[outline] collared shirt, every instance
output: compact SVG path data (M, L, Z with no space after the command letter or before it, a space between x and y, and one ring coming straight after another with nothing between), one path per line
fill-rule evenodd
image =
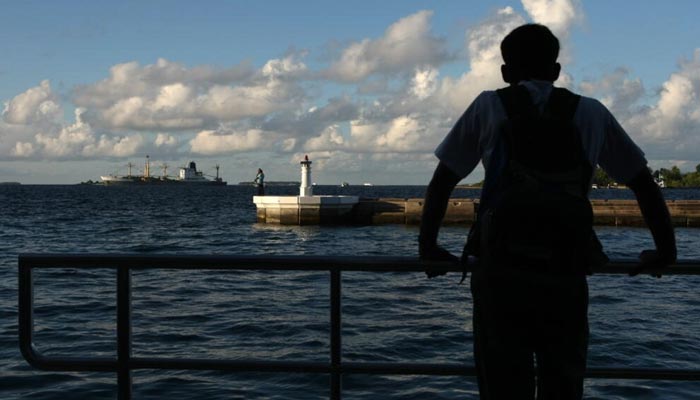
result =
M508 117L496 91L483 91L470 105L435 151L435 156L462 180L481 162L487 167L498 136L502 133L502 129ZM642 151L632 140L605 106L595 99L582 96L572 120L581 137L583 147L591 166L600 165L607 174L619 183L627 183L646 166L647 162ZM528 89L534 105L541 110L549 97L553 86L549 81L523 81L519 83Z

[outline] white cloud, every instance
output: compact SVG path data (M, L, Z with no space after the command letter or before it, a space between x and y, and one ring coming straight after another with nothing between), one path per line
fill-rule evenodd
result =
M75 121L71 124L63 126L56 121L52 124L35 122L30 125L23 125L22 129L13 131L6 142L12 143L11 147L3 147L4 154L16 158L26 158L59 159L63 160L102 157L126 157L135 154L143 144L143 139L141 135L113 136L104 134L97 138L91 126L83 120L84 109L78 108L74 111ZM38 103L40 108L43 103ZM60 104L55 106L60 108Z
M548 26L559 39L567 37L571 29L572 24L580 21L583 17L581 5L578 0L522 0L523 7L530 16L534 22Z
M91 142L83 147L82 151L82 155L88 158L101 157L99 156L116 157L127 157L135 155L139 149L144 145L144 138L138 134L135 135L119 137L109 137L105 135L100 136L99 140Z
M628 117L620 121L634 139L638 140L650 159L677 160L698 160L697 150L700 146L700 49L696 49L691 59L681 61L678 71L670 75L667 81L663 83L656 103L631 110ZM617 87L618 91L624 91L624 87Z
M473 99L484 90L488 90L504 86L500 71L500 67L503 63L500 51L500 42L510 31L526 22L524 18L509 7L498 10L494 15L469 30L466 35L466 44L469 56L469 70L457 79L446 77L440 84L439 90L435 95L444 106L449 108L453 114L462 112Z
M34 144L29 142L16 142L15 147L11 150L10 154L19 158L27 158L32 156L35 152Z
M340 171L347 172L360 170L364 156L340 151L334 151L326 150L324 151L312 151L293 154L289 162L296 165L307 156L312 162L312 180L315 181L323 176L324 172L335 171Z
M290 55L282 59L276 59L270 60L262 67L261 71L264 77L279 79L284 78L292 78L304 76L309 71L306 65L298 59L296 55ZM302 52L301 56L305 56L307 54Z
M304 150L311 151L321 151L338 149L344 147L345 141L337 125L334 125L329 127L318 136L314 137L307 140L303 147Z
M424 129L421 125L421 121L415 119L408 116L403 116L393 120L389 125L385 132L379 135L376 142L380 149L384 148L399 151L413 151L417 149L421 136L421 134Z
M243 132L220 132L209 130L199 132L194 139L190 140L190 146L193 153L208 155L245 151L258 149L265 150L262 146L264 145L263 135L262 131L253 129Z
M248 87L212 86L207 92L196 99L195 112L204 117L213 117L223 121L229 121L249 117L263 116L267 114L291 108L293 104L286 102L294 95L289 93L285 85L273 80L261 85Z
M199 66L188 68L181 64L160 58L154 64L142 66L136 61L114 65L110 70L109 77L96 83L83 85L76 87L73 93L73 99L76 105L91 108L106 108L123 98L149 96L156 96L161 87L177 84L193 87L230 84L248 81L254 74L254 70L245 62L227 69L220 69L208 66Z
M177 146L178 142L177 138L171 135L164 133L158 133L154 142L155 146L158 147L172 147Z
M411 82L410 92L420 100L425 99L434 93L436 89L439 72L436 68L428 67L430 68L417 68Z
M82 152L83 148L94 143L95 139L90 126L82 121L81 117L83 110L78 108L75 112L75 123L71 125L64 127L56 134L52 133L36 133L35 138L36 142L41 148L42 153L52 158L66 158Z
M293 151L295 147L297 142L296 138L286 138L288 139L284 139L281 143L281 147L282 151L287 152Z
M26 125L35 123L56 121L60 116L62 111L60 105L57 103L56 98L52 91L49 80L43 80L38 87L31 88L15 97L5 104L5 108L2 114L4 121L11 124L21 124Z
M153 110L164 110L183 107L187 102L191 100L193 90L189 87L182 83L178 82L173 84L162 86L152 105Z
M429 130L425 120L411 116L403 115L386 122L352 121L351 126L350 133L352 140L350 147L357 151L361 151L373 153L431 151L433 145L432 140L427 140Z
M270 60L258 71L253 71L247 66L240 66L225 70L216 70L210 67L188 68L180 64L160 58L156 64L142 66L135 62L116 65L111 68L109 77L97 83L76 88L73 97L74 104L91 110L86 117L94 127L115 130L183 130L200 129L225 122L251 117L257 117L292 108L304 94L296 81L302 78L307 71L306 65L299 59L300 55L291 54L283 58Z
M628 118L634 109L646 94L642 81L638 78L631 78L629 70L621 67L616 69L611 73L604 75L595 81L584 81L578 86L581 94L591 97L595 97L605 105L619 118Z
M690 108L687 106L696 104L696 93L695 93L692 80L684 74L680 74L676 73L671 75L669 79L664 84L657 107L658 112L667 119L672 120L679 120L688 117L687 113L697 107Z
M360 81L375 73L395 73L401 71L412 71L416 66L438 65L449 58L443 39L432 35L430 21L433 11L424 10L403 18L388 27L383 36L375 40L367 39L353 43L344 50L339 59L332 64L327 73L331 78L347 82L355 82Z
M329 98L325 104L308 107L300 105L296 112L279 113L260 124L261 129L267 132L274 132L275 139L282 139L279 143L274 144L283 152L293 151L297 145L318 147L323 142L329 139L328 132L338 129L341 124L357 118L359 113L359 106L348 96ZM308 142L311 138L319 138ZM333 148L338 146L334 143Z

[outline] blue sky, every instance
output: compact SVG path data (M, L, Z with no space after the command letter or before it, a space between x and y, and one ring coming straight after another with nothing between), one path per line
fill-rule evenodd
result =
M112 2L97 1L23 2L5 3L0 18L0 97L5 105L0 124L0 180L27 183L76 183L110 173L125 173L128 161L141 165L147 153L156 164L182 165L193 159L207 172L219 163L228 182L249 181L261 166L270 180L298 179L298 161L307 153L314 162L314 180L320 183L426 184L436 163L432 151L464 109L480 91L500 87L498 44L503 35L519 24L532 21L548 24L560 38L565 75L557 84L602 100L646 153L653 168L678 165L688 171L700 163L700 28L695 16L700 15L700 2L628 2L556 0L518 1L356 1L344 3L321 1L196 2L186 1ZM479 181L483 172L479 168L466 181Z

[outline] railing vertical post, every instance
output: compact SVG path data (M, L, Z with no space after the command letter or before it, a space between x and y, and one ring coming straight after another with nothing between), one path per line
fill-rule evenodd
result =
M33 354L32 349L33 343L33 280L31 267L20 266L18 276L19 285L18 292L18 325L20 349L24 357L28 360L33 359Z
M118 267L117 272L117 362L118 396L119 400L130 400L132 396L132 381L130 365L131 353L131 335L132 331L131 322L131 267L122 265Z
M342 353L341 332L341 274L339 269L336 268L331 270L330 277L330 281L331 303L330 307L331 329L330 347L331 352L330 356L331 360L331 374L330 378L331 382L330 397L333 400L341 400L342 379L341 370L340 371Z

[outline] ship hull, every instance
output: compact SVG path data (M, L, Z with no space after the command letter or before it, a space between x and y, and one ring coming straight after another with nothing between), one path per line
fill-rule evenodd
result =
M177 185L200 186L223 186L228 185L226 181L219 180L191 179L171 179L151 178L133 177L135 178L117 177L101 177L101 183L105 185L114 186L128 186L151 185Z

